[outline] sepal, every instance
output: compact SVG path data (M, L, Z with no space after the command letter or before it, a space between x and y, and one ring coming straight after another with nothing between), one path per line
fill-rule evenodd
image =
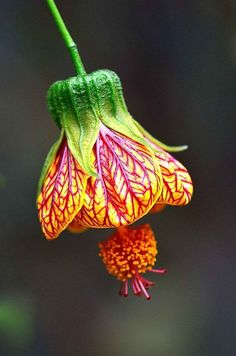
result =
M121 80L115 72L108 70L101 70L93 73L94 79L99 89L98 91L100 100L99 107L99 113L100 119L104 125L113 130L123 135L128 137L141 144L147 146L147 142L143 139L143 135L141 134L139 130L134 123L132 117L129 113L127 108L123 94Z
M151 143L160 147L164 150L168 152L180 152L185 150L188 149L188 146L186 145L173 146L169 146L153 137L150 133L143 128L137 121L133 119L134 122L136 126L139 130L149 141Z
M82 77L73 77L63 81L59 81L55 83L49 88L48 95L48 103L49 109L57 125L60 129L64 129L70 149L77 160L83 168L89 175L96 176L91 161L92 150L98 136L100 128L102 123L109 128L145 146L149 145L149 148L152 152L152 147L144 138L127 109L123 95L121 82L117 74L109 70L99 70Z
M90 120L86 120L78 122L75 115L72 112L68 112L63 115L62 121L63 129L65 130L65 134L67 138L68 145L70 150L77 161L88 175L96 177L97 175L91 162L92 154L93 147L95 143L98 136L99 130L99 124L96 120L91 120L91 124L89 124Z

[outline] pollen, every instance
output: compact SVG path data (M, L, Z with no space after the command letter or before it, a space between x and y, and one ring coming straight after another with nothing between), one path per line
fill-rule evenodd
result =
M153 267L156 261L157 250L155 237L150 227L146 224L136 228L119 227L116 233L112 235L109 239L99 244L100 251L99 255L102 259L109 273L115 276L119 280L124 281L136 275L137 273L142 274Z
M162 274L167 271L164 269L152 269L156 262L156 256L158 252L157 247L157 243L153 232L149 225L145 224L138 227L121 227L117 228L116 232L106 240L100 243L99 246L100 251L99 255L106 267L108 273L116 277L121 283L120 296L128 296L128 281L130 280L134 295L144 295L146 299L150 299L150 295L147 291L154 283L140 276L148 271Z

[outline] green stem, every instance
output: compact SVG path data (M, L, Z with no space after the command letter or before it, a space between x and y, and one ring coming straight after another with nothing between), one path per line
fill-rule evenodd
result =
M47 0L47 3L52 14L63 39L70 53L71 57L76 69L77 74L83 76L87 75L85 70L81 59L78 51L77 46L70 35L62 18L54 1L55 0Z

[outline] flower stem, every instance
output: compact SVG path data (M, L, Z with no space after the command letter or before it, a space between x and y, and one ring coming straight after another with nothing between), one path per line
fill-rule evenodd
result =
M67 29L67 28L62 18L54 1L55 0L47 0L47 3L55 21L63 39L68 49L76 69L77 74L83 76L87 75L78 51L77 45L76 45Z

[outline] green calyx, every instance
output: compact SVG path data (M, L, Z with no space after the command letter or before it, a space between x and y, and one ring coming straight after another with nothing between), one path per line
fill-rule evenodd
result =
M135 120L133 120L135 124L141 133L151 142L160 147L164 150L168 152L180 152L184 151L188 149L188 146L186 145L170 146L160 141L155 138L148 132Z
M143 144L147 145L141 133L135 124L131 116L128 112L123 96L121 83L119 77L113 72L109 70L99 70L84 76L78 76L54 83L49 89L47 98L49 109L58 127L64 131L70 150L76 159L86 172L90 175L97 176L91 162L92 150L96 141L102 123L106 126Z

